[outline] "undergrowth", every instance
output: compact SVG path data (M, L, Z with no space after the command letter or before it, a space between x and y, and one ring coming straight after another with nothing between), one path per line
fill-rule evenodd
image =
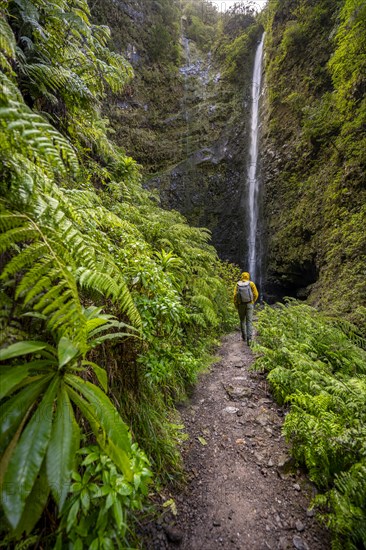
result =
M336 321L319 313L310 306L290 300L284 304L273 307L266 306L260 313L258 324L259 342L254 349L258 355L255 365L256 369L268 372L268 380L278 403L290 405L283 427L285 438L292 443L292 453L298 464L306 467L310 478L320 490L313 504L319 507L321 517L334 533L333 548L354 550L366 547L366 365L365 340L351 324L345 321Z
M2 548L50 547L99 550L128 547L136 511L144 507L147 493L178 474L181 466L177 446L182 432L173 404L184 396L205 363L208 350L220 333L233 327L235 312L227 291L234 270L220 262L210 242L209 230L190 227L179 213L159 209L153 196L141 186L140 167L108 138L108 121L101 116L101 105L107 94L122 90L132 77L132 68L124 58L108 49L109 28L91 24L87 0L27 1L5 2L0 17L0 370L0 509Z

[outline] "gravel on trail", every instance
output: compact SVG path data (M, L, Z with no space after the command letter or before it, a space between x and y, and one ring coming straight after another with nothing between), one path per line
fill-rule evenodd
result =
M264 375L249 370L254 360L253 352L242 342L239 332L224 337L219 353L220 360L210 368L209 372L202 375L189 402L179 409L188 437L182 446L187 482L184 488L165 492L166 501L173 499L174 505L161 509L165 511L158 520L146 526L144 547L148 550L178 549L183 550L284 550L288 549L307 550L327 550L331 548L329 532L317 522L314 512L308 508L316 490L303 473L296 469L281 431L285 410L278 406L271 395Z

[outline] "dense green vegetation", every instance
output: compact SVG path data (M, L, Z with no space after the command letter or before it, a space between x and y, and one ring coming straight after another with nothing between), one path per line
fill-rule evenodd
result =
M239 277L236 268L219 261L207 230L189 226L179 212L161 210L157 193L144 189L142 175L160 174L189 159L184 187L193 194L196 183L220 199L224 181L233 202L240 204L238 186L246 168L245 158L251 67L255 47L264 25L267 31L266 77L267 87L265 146L271 161L265 160L269 282L278 289L297 291L334 317L325 317L308 306L292 304L264 310L259 319L260 346L257 367L269 371L269 381L279 402L292 406L284 427L297 461L306 467L321 493L316 502L335 535L334 548L366 547L365 368L366 289L365 266L365 87L366 3L362 0L274 0L257 21L251 11L239 5L224 16L200 0L145 2L94 2L91 13L86 0L12 0L0 2L0 260L0 447L1 533L4 547L32 547L41 535L44 546L101 549L131 546L134 515L145 506L148 489L182 476L178 446L183 430L173 404L185 398L199 371L209 362L208 351L220 333L233 327L237 319L231 303L232 281ZM192 155L206 147L213 159L193 166ZM189 56L193 74L178 72ZM182 37L191 40L191 50L184 52ZM236 227L228 227L236 247ZM218 213L215 206L212 224L217 223ZM195 219L202 219L199 204Z
M129 62L108 48L109 29L91 23L89 8L85 0L27 1L5 3L5 14L0 17L1 36L0 143L1 169L0 199L1 217L1 400L1 444L2 537L7 548L18 538L32 546L39 538L37 529L47 528L42 541L60 548L69 543L75 548L122 548L129 544L131 514L142 506L152 475L160 480L179 475L180 461L176 446L181 430L173 408L174 400L182 399L205 362L206 351L220 331L231 328L234 317L228 290L232 275L230 269L219 262L206 230L189 227L181 215L159 209L153 196L142 189L138 165L109 139L108 122L101 114L101 103L108 93L121 91L133 75Z
M267 34L267 84L268 88L266 149L272 151L272 156L265 160L265 168L268 172L266 187L266 210L269 218L268 231L268 255L269 281L286 289L301 290L302 295L310 297L311 302L335 314L345 314L365 329L365 312L366 294L364 228L366 223L365 196L366 107L365 84L366 5L362 0L291 0L271 2L264 18Z
M255 348L259 355L255 367L268 372L268 381L279 403L291 406L283 427L287 439L292 442L292 453L297 462L307 468L311 480L318 486L320 492L314 503L321 509L323 519L334 534L333 549L355 549L366 547L366 456L365 452L366 436L366 340L357 333L357 329L348 322L324 316L309 306L294 302L271 308L266 306L260 314L258 323L259 343Z

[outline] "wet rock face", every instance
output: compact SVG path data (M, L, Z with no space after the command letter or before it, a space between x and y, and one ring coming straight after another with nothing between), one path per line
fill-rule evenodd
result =
M155 187L159 188L162 206L180 211L189 221L192 225L206 227L212 231L212 241L222 259L241 264L245 253L245 243L244 232L246 224L245 191L245 168L241 162L236 163L227 158L227 152L220 156L215 155L210 148L196 152L192 157L175 167L172 171L152 179L147 184L150 188ZM230 152L230 143L225 149Z
M298 198L295 193L284 186L283 181L294 160L294 151L287 145L277 147L272 137L266 133L266 127L268 123L267 114L264 109L263 117L264 121L264 136L262 142L263 211L263 226L264 264L263 269L266 275L265 286L266 299L270 301L285 296L291 296L301 299L307 299L314 285L318 279L318 269L312 241L312 236L307 229L297 225L289 231L288 226L296 216L296 209Z
M212 242L221 258L244 266L246 250L245 234L247 226L246 199L246 182L248 150L248 125L250 113L250 105L244 101L246 90L238 86L233 86L222 81L218 65L213 62L211 54L205 54L199 51L193 42L184 40L185 52L185 63L180 70L184 83L184 92L181 102L181 110L174 122L181 121L181 125L178 130L181 161L172 167L147 181L145 187L158 189L162 206L169 209L175 209L185 215L189 223L196 226L208 227L212 234Z
M246 185L250 112L251 108L251 72L257 37L251 35L250 44L241 56L236 78L224 76L228 66L225 53L202 51L196 42L188 38L187 24L176 2L164 0L159 4L170 9L161 10L156 3L139 0L106 0L102 3L96 3L93 12L98 23L107 24L111 27L114 47L131 61L135 71L135 78L126 88L122 95L107 101L105 110L113 128L115 141L141 164L145 188L158 189L162 206L180 211L192 225L206 227L212 231L212 242L221 258L246 267L247 242ZM158 30L164 26L170 29L170 46L167 52L165 42L160 44ZM248 17L243 21L234 23L243 30L255 21ZM151 55L154 36L160 48L156 60ZM230 42L236 36L229 33L227 38Z

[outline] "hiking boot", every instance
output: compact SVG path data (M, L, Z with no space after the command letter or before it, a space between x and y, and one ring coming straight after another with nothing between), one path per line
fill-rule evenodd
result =
M251 339L247 339L247 344L250 348L251 346L252 340Z

